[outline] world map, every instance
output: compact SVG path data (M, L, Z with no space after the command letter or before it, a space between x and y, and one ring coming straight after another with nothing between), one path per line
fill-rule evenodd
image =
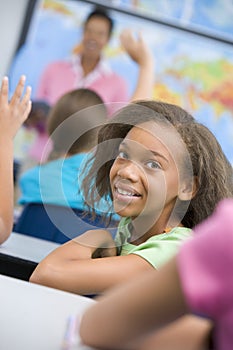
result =
M132 92L136 84L138 69L135 63L130 60L120 47L119 40L119 34L125 28L133 28L136 36L139 29L152 50L155 60L154 85L153 98L177 104L189 111L196 118L208 127L216 136L229 160L233 165L233 47L230 43L185 31L184 22L184 14L178 11L180 7L179 0L175 9L171 1L159 1L153 14L157 17L159 12L164 21L168 17L178 21L182 20L183 26L179 29L129 14L121 13L113 9L109 13L114 18L115 27L113 37L105 53L113 69L127 79L130 92ZM26 74L28 83L32 85L34 97L40 75L47 64L55 60L66 59L74 53L82 34L82 23L87 14L92 10L93 6L83 1L63 0L43 0L39 5L32 17L28 33L25 42L14 57L9 73L12 89L21 74ZM227 13L225 22L221 25L219 17L217 23L213 20L219 0L211 1L213 8L208 7L209 21L207 21L207 10L206 1L192 1L192 16L186 14L186 25L197 25L206 32L217 33L229 40L233 32L232 22L228 21L230 9L225 6ZM123 6L146 14L149 1L111 1L112 5ZM170 11L164 12L164 3ZM204 24L208 22L208 29ZM198 18L197 9L200 15Z

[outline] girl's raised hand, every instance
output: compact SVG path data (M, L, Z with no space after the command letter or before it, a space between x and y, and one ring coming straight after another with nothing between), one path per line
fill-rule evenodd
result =
M31 99L30 101L31 93L31 87L27 86L25 94L23 92L25 85L25 80L26 80L25 76L21 76L18 83L13 95L9 102L9 84L7 76L3 78L0 91L0 122L1 134L7 136L7 135L13 138L20 127L27 118L30 112L31 108Z
M120 36L120 40L122 48L124 49L131 58L135 62L140 65L147 65L151 63L153 63L153 56L151 51L148 46L145 42L140 32L135 36L132 31L131 29L125 29L121 32Z
M151 50L142 37L141 32L134 36L132 30L128 29L124 29L120 36L121 45L131 59L138 64L139 72L136 86L130 100L132 101L146 99L153 99L154 79L154 58Z

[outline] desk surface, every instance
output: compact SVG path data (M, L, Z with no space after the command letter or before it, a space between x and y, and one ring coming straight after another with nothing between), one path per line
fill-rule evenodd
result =
M3 254L8 255L37 263L41 261L45 257L53 250L59 246L59 244L52 242L40 239L25 235L13 232L10 236L7 241L0 245L0 253Z
M87 307L94 303L92 299L34 284L13 278L0 275L1 294L0 331L0 345L2 350L61 350L68 318L71 315L81 315ZM86 350L92 349L81 344L78 337L76 345L71 348L73 350Z

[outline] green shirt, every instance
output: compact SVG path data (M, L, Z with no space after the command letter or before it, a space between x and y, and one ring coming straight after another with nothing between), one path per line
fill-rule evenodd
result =
M115 239L116 244L118 248L118 255L122 255L135 254L140 256L150 263L154 268L158 269L178 252L179 248L183 241L191 237L192 237L192 230L188 228L182 227L176 227L172 229L168 233L164 233L156 235L151 237L146 241L139 245L135 245L128 242L131 235L129 228L131 222L131 218L124 218L120 221Z

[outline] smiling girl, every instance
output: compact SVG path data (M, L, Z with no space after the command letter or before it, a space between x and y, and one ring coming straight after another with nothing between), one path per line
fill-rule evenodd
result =
M232 196L232 169L214 135L179 106L153 101L139 101L121 109L107 125L103 126L99 134L98 145L94 152L89 171L83 182L85 199L93 215L95 214L94 208L100 197L106 199L106 217L114 210L122 217L114 240L108 230L92 230L61 246L46 257L37 267L29 281L80 294L99 294L113 286L136 277L141 273L153 269L157 269L177 253L182 242L192 235L192 228L212 213L217 203L223 198Z
M156 101L139 101L127 106L119 111L109 123L101 128L98 139L98 145L93 154L92 161L87 164L88 174L83 180L84 196L94 219L95 215L95 205L102 198L106 203L106 213L102 213L104 218L109 219L109 213L114 211L122 217L114 240L108 230L91 230L73 240L66 243L48 255L37 267L30 278L31 282L37 283L79 294L100 294L112 287L137 278L148 271L157 270L175 255L183 242L192 236L192 228L210 215L219 201L224 198L233 196L232 175L232 168L216 139L211 132L180 107ZM177 320L172 327L166 327L162 332L158 332L146 348L150 350L155 348L154 344L159 344L158 348L169 349L187 350L194 350L207 347L212 324L208 321L192 315ZM112 305L116 309L118 305ZM127 331L127 325L123 328Z

